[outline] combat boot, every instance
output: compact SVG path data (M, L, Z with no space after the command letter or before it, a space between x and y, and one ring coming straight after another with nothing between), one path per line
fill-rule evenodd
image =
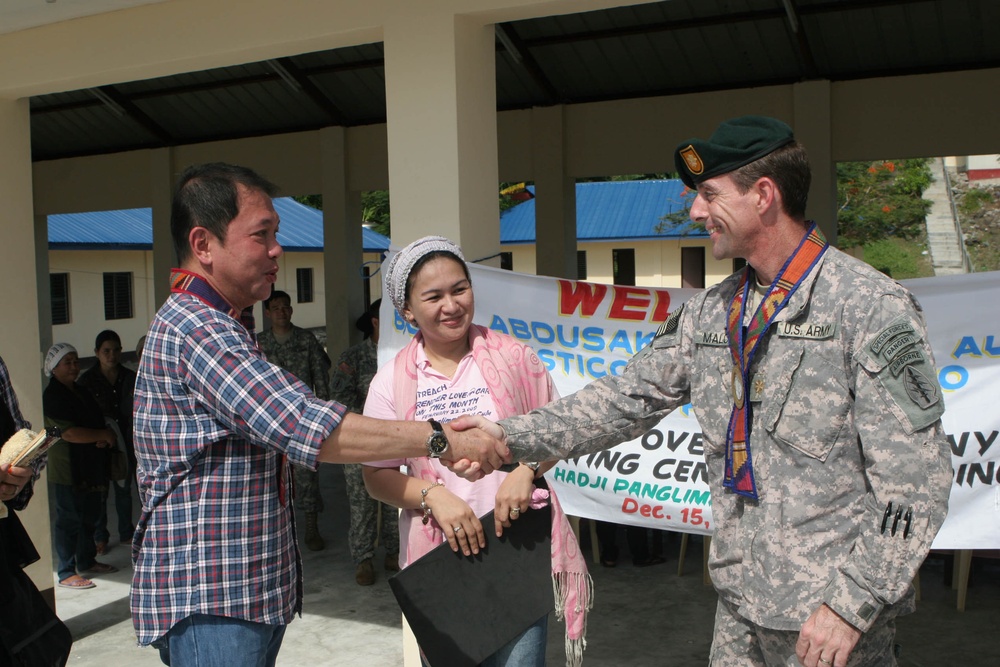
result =
M318 514L315 512L306 512L305 534L304 541L308 549L312 551L319 551L325 549L325 542L318 532Z

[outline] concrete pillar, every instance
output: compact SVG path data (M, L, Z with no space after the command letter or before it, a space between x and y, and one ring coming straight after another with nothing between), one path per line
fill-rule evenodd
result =
M470 260L499 253L498 192L494 27L477 19L453 14L451 9L437 7L435 3L413 3L397 8L384 24L384 36L389 180L392 212L392 241L399 247L426 234L442 234L459 243Z
M835 245L837 238L837 188L836 167L832 155L832 132L831 85L828 80L806 82L793 85L794 118L792 124L796 137L805 147L808 153L812 170L812 179L807 208L807 217L815 220L830 243Z
M47 350L51 336L51 315L48 290L47 225L45 217L35 218L33 213L29 105L27 98L13 100L0 98L0 199L4 202L3 243L0 247L0 277L8 288L4 292L4 310L10 317L0 331L0 353L9 369L13 386L23 414L36 429L43 427L42 398L42 343ZM43 594L54 606L54 594L47 485L44 476L35 483L35 494L29 506L19 514L41 558L26 570ZM44 320L47 336L39 335Z
M360 192L348 190L346 144L346 130L341 127L330 127L320 131L321 150L324 242L324 294L326 309L327 351L333 360L355 340L360 339L360 333L352 325L365 307L363 285L360 269L362 255L361 206Z
M575 279L577 275L577 232L575 179L566 175L564 119L564 106L534 108L531 112L531 141L533 170L536 192L535 208L536 214L536 274Z
M163 148L150 151L150 197L152 212L152 221L153 243L151 280L153 288L152 316L165 301L170 294L169 276L170 270L178 265L170 227L170 220L172 191L178 174L174 173L172 161L172 148Z

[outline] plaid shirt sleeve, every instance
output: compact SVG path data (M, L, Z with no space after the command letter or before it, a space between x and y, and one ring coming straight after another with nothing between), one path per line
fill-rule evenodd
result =
M182 372L185 384L194 399L208 410L223 429L253 443L265 444L288 455L292 463L315 469L319 443L327 437L340 422L346 410L342 406L317 400L314 396L302 391L302 385L295 376L268 362L251 346L252 340L238 329L205 328L194 329L185 340L181 358L187 360ZM331 411L336 416L334 422L330 420Z

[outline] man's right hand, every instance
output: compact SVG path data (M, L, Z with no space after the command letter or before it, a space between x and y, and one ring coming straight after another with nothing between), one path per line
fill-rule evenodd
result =
M477 479L494 471L502 465L511 461L509 450L501 439L503 431L499 426L483 418L464 416L444 426L449 445L448 449L441 457L443 462L456 473L468 479Z

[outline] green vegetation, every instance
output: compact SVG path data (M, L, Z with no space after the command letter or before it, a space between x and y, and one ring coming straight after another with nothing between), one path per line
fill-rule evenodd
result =
M926 252L926 244L921 240L925 233L919 239L888 238L872 242L864 245L863 261L896 280L925 277L929 277L934 275L932 263Z
M388 190L362 192L362 216L363 222L372 224L372 229L377 232L386 236L390 236L390 221L389 194ZM298 203L323 211L323 204L322 195L306 195L293 197Z
M842 248L859 246L890 238L916 239L924 230L925 217L932 203L922 198L922 194L932 181L927 158L916 159L863 162L846 162L837 164L838 196L838 246Z
M957 206L959 213L965 216L972 216L984 209L986 206L991 205L995 200L988 190L976 188L972 188L964 193Z
M974 186L968 185L956 188L955 201L968 253L974 271L979 272L1000 270L1000 185L990 184L981 184Z

